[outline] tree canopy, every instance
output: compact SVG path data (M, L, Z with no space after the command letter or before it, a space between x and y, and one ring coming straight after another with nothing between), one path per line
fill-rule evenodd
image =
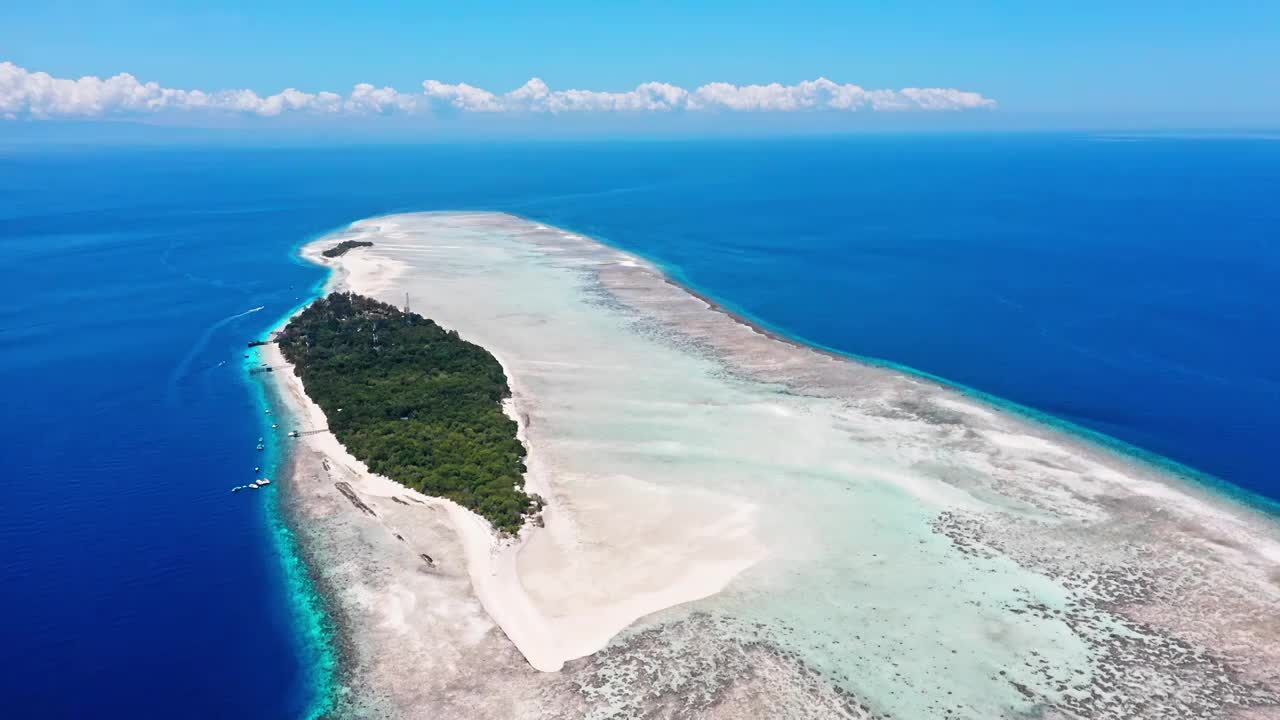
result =
M312 303L290 321L276 339L285 357L292 363L309 396L327 413L330 429L349 451L375 472L430 495L451 499L487 518L499 531L516 532L528 515L540 509L540 501L524 492L525 449L516 436L517 424L502 411L501 401L511 394L502 367L488 351L423 317L353 293L333 293Z
M345 240L340 242L336 245L322 252L322 256L331 258L341 256L351 249L359 247L368 247L374 244L369 241Z

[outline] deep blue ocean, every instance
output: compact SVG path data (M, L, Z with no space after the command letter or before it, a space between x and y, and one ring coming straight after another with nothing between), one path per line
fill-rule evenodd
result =
M839 350L916 368L1108 435L1270 498L1280 498L1274 455L1280 412L1280 142L1229 138L1128 138L1035 134L772 140L323 148L49 147L0 150L0 346L3 500L0 504L0 714L9 718L302 718L320 702L332 667L323 624L274 507L275 491L229 493L278 460L262 389L246 372L245 346L313 293L323 273L293 259L300 242L359 218L397 210L498 209L571 228L650 258L696 289L784 332Z

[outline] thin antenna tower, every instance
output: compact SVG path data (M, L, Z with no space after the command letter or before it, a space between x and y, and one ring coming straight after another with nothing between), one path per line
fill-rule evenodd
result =
M405 315L410 313L409 294L406 292L405 298L404 311Z

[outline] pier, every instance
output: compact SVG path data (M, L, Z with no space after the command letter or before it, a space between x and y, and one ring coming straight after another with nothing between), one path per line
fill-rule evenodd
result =
M315 434L328 432L328 428L320 428L322 429L317 429L302 431L290 431L287 436L294 439Z
M277 330L270 333L268 338L263 340L252 340L246 343L247 348L252 348L276 342L276 336L280 332Z

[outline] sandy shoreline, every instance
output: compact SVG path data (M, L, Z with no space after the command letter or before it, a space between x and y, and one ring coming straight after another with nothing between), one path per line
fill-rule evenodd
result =
M1060 717L1130 716L1146 701L1123 687L1163 688L1156 701L1165 717L1261 717L1248 708L1280 707L1280 676L1271 639L1280 640L1280 623L1256 620L1280 609L1280 550L1274 519L1115 452L939 383L807 345L758 326L668 279L646 262L568 232L498 213L443 213L371 218L305 246L302 257L332 270L326 290L351 290L399 305L408 291L415 310L489 349L502 364L514 394L507 406L529 451L527 487L547 499L546 525L503 540L474 513L371 474L326 431L300 437L289 501L318 548L355 637L357 674L395 718L444 715L574 717L752 717L766 708L794 717L934 716L946 709L964 717L1012 716L1052 708ZM327 426L274 346L267 347L274 384L306 430ZM319 249L352 237L375 242L335 260L320 257ZM432 671L426 684L399 667L404 655ZM697 714L669 713L669 703L697 705ZM898 693L904 676L916 691Z
M271 375L279 396L288 406L291 415L300 420L300 431L308 433L295 441L315 453L346 468L356 493L363 497L405 497L445 512L462 543L473 588L483 607L536 669L549 672L559 670L565 660L556 654L554 641L548 637L544 621L527 600L511 559L523 546L524 538L502 538L482 517L450 500L428 496L371 472L364 463L353 457L331 432L321 431L329 426L325 413L306 393L301 380L275 344L262 347L262 358L276 370ZM345 289L344 275L335 269L325 292ZM312 262L330 267L312 245L302 255ZM521 426L520 435L524 435L521 417L512 409L508 412Z
M1070 424L1039 412L922 372L871 359L854 356L806 343L739 314L725 307L712 298L668 278L659 269L649 266L651 271L661 276L666 284L705 304L707 309L769 340L790 346L801 352L810 352L841 362L856 363L888 373L897 373L913 381L927 383L962 396L968 401L994 412L1008 414L1038 428L1041 433L1082 453L1104 454L1113 462L1140 473L1158 477L1160 482L1174 483L1176 492L1194 495L1197 500L1226 511L1247 513L1262 522L1280 524L1280 503L1208 475L1169 459L1152 455L1144 450L1081 426Z
M351 484L359 495L381 497L406 496L446 512L464 548L473 589L482 606L534 669L545 672L559 671L567 661L587 656L603 648L617 633L645 615L706 597L719 591L732 577L764 556L763 549L750 543L744 536L742 552L696 575L684 575L679 582L634 582L631 593L605 605L575 608L574 614L551 619L534 604L525 588L516 563L535 534L561 532L560 517L553 501L543 513L544 528L527 524L516 538L499 536L484 518L450 500L428 496L373 473L347 451L331 432L317 432L297 439L302 444L348 469L352 476ZM324 412L306 394L301 381L274 343L263 347L263 359L277 370L270 375L292 412L310 431L328 427ZM324 291L370 292L341 262L331 262L320 251L333 243L321 240L307 245L301 253L305 259L332 270ZM514 396L504 404L504 410L519 424L518 437L528 446L526 420L517 403L522 394L518 379L507 364L502 364ZM526 484L528 491L546 498L555 497L551 485L537 466L536 452L531 452ZM591 583L591 578L577 577L580 582ZM750 518L738 518L740 525Z

